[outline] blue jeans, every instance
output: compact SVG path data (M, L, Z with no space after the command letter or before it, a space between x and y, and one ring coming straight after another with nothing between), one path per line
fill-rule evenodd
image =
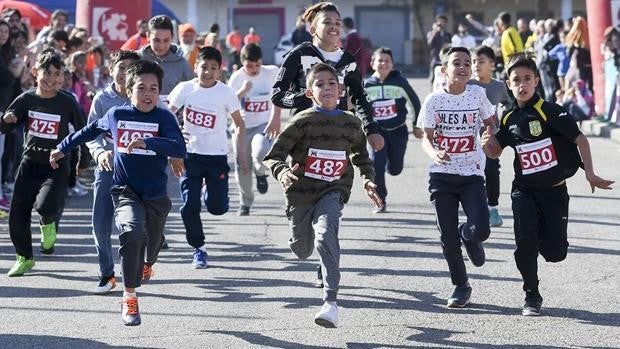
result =
M113 226L113 219L114 211L112 199L110 192L113 171L104 171L98 167L94 171L93 194L93 202L92 231L95 242L99 265L100 274L102 277L114 274L114 262L112 250L111 237Z
M230 168L228 164L226 155L202 155L189 153L184 162L186 170L184 175L180 178L181 194L183 201L180 211L186 231L186 238L188 243L195 248L199 248L204 245L205 239L200 214L203 200L207 208L208 212L214 215L221 215L227 212L229 208L229 193L228 181ZM202 193L203 180L206 185L206 191L204 197Z

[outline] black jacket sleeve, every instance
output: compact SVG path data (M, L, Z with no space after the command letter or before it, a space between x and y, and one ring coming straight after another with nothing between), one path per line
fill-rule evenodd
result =
M286 56L284 61L277 76L276 81L273 87L271 99L274 105L282 108L289 109L293 108L295 106L303 104L307 98L304 92L300 92L300 86L298 86L298 82L301 72L301 68L300 51L294 49Z
M366 92L363 86L363 80L359 69L357 68L345 75L344 84L346 88L347 95L351 98L351 101L354 105L356 116L361 119L363 128L366 134L374 134L378 133L378 124L374 121L372 113L371 105Z

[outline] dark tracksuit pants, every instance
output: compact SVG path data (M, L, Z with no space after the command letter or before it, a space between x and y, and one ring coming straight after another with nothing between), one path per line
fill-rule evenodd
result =
M514 254L517 267L521 274L524 282L523 290L533 290L538 288L537 260L539 252L547 262L560 262L566 258L568 248L567 233L569 198L566 185L564 184L559 186L550 188L522 188L514 186L511 192L516 250Z
M119 234L120 246L119 250L124 286L128 288L135 288L141 285L142 274L145 261L144 256L146 247L152 254L149 261L150 265L156 261L162 242L163 232L167 216L171 208L171 202L167 196L158 199L148 200L141 200L133 190L125 186L114 186L111 190L115 213L115 221Z
M216 215L221 215L227 212L229 208L229 189L228 184L230 168L228 164L226 155L202 155L189 153L184 162L186 170L184 175L180 178L181 194L183 200L183 204L180 210L183 221L186 231L186 238L188 243L195 248L199 248L203 246L205 242L205 238L200 214L203 200L209 213ZM206 191L204 197L202 194L203 179L206 184Z
M23 159L18 169L10 208L9 225L10 235L17 254L29 259L33 257L31 222L31 212L34 208L40 216L40 223L44 225L56 222L60 219L64 206L67 192L67 184L69 169L68 161L61 162L59 168L55 170L51 168L49 164L42 164Z
M485 181L486 185L487 201L489 206L498 206L499 197L500 195L500 164L499 159L493 159L486 157L485 174Z
M387 194L387 190L385 180L385 174L386 170L392 176L398 175L402 172L404 165L404 157L407 145L408 137L409 136L407 126L403 126L393 130L385 130L380 128L380 134L384 137L385 145L380 151L373 151L373 161L375 173L375 180L374 182L377 186L377 190L378 194L385 204Z
M484 178L480 176L462 176L453 174L431 173L429 183L430 198L436 212L437 225L441 235L442 249L450 271L452 283L457 286L464 285L468 280L461 248L461 238L459 230L459 202L468 218L462 228L465 239L481 242L486 240L490 234L488 209L486 204Z

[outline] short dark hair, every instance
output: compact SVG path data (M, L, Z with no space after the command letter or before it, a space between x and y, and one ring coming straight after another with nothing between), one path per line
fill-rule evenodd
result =
M213 47L209 46L206 46L199 49L197 57L197 61L200 60L215 60L220 66L222 63L222 56L220 52L220 51Z
M482 55L486 56L494 62L496 61L496 58L494 50L490 47L485 45L473 49L473 54L477 56Z
M439 14L441 15L437 15L435 18L435 22L436 22L440 19L442 19L446 21L447 23L448 19L447 16L443 14Z
M39 69L46 70L53 66L59 70L60 70L64 67L64 63L62 58L60 54L53 48L47 48L42 51L37 57L35 65L35 68Z
M155 62L142 59L130 63L126 70L126 89L131 91L133 87L138 77L138 76L146 74L153 74L157 77L159 89L161 90L162 84L163 75L163 71L159 64Z
M392 51L390 48L386 47L380 47L373 52L372 59L373 59L381 54L388 54L393 62L393 56Z
M331 2L319 2L306 9L303 15L303 19L308 23L312 23L318 14L319 13L324 12L322 13L329 12L336 12L340 17L340 12L335 4Z
M443 53L443 56L440 52L440 56L441 60L443 66L446 66L448 62L449 58L449 56L453 53L457 52L461 52L466 53L471 58L471 54L468 48L457 46L453 46L455 47L449 47L445 52L441 52Z
M343 19L343 22L342 22L345 27L349 29L353 29L355 26L354 21L351 17L347 17Z
M52 20L55 19L60 16L64 16L67 20L69 16L67 11L61 10L62 9L58 9L54 11L53 11L51 15L51 18Z
M75 36L70 38L66 45L65 49L68 51L72 48L76 48L82 46L84 41L80 38Z
M510 25L511 21L511 15L507 12L501 12L498 16L498 17L502 23L506 25Z
M513 69L520 67L530 69L537 76L539 76L539 71L536 64L535 57L532 53L524 52L519 52L521 53L516 53L509 56L508 62L506 65L506 73L508 77Z
M165 15L158 15L151 18L148 23L149 31L152 31L157 29L168 30L173 34L174 34L174 29L173 24L171 18Z
M117 63L123 60L129 60L136 61L140 59L140 57L138 53L134 51L121 50L113 52L110 56L110 67L114 67Z
M70 42L69 41L69 36L67 32L63 30L52 30L48 35L48 37L52 37L55 41L63 41L66 43Z
M256 62L262 59L262 51L260 47L260 46L255 43L250 43L245 45L244 45L240 53L240 58L242 62L245 61L249 61Z
M327 72L331 73L336 80L338 80L338 74L336 70L331 65L324 63L318 63L312 67L306 77L306 85L308 88L311 86L315 79L316 74L320 72Z

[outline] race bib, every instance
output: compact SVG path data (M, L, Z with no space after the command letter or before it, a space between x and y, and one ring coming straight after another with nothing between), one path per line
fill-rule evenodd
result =
M190 106L185 108L184 115L185 121L193 125L197 126L201 128L209 129L213 129L215 125L216 119L215 112L206 112L197 110Z
M48 139L57 139L58 137L61 116L56 114L51 114L29 110L28 113L28 117L29 133L36 137Z
M140 138L144 139L158 136L158 123L152 123L129 121L120 121L119 119L117 126L117 151L121 153L128 153L127 148L129 144L133 139ZM156 153L151 150L134 148L131 154L148 155L156 155Z
M437 135L437 141L439 148L445 150L446 152L455 154L471 152L475 150L475 140L473 135L467 136L462 136L448 137L441 135Z
M553 144L550 138L546 138L544 139L533 143L529 143L517 146L516 149L523 175L526 175L543 171L555 167L558 163L557 158Z
M254 98L248 98L244 99L244 104L243 106L245 111L249 113L255 113L264 112L268 111L269 108L268 101L267 97L256 97Z
M379 121L391 119L397 116L397 109L396 104L394 99L378 101L373 102L372 107L374 119Z
M305 170L304 176L329 182L340 179L347 167L347 157L345 151L326 150L310 148L306 159L304 171Z

